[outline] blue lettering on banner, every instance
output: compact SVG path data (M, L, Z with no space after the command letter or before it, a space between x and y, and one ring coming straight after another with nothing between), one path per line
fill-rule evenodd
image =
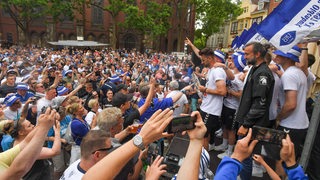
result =
M303 16L301 16L301 20L299 21L297 21L299 22L295 24L296 26L301 27L305 25L305 23L308 24L306 23L310 18L313 19L311 18L315 16L318 14L315 14L320 8L318 5L313 5L308 11L307 9L307 14Z
M284 46L289 44L291 43L295 40L296 36L296 31L291 31L289 32L288 32L282 35L280 39L280 46Z

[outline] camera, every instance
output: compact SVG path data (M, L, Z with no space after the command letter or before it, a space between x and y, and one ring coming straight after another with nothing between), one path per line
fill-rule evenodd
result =
M184 116L174 117L170 123L167 128L167 132L170 133L174 133L181 132L187 130L194 129L195 127L196 118L197 117L188 115L189 116Z
M50 106L47 107L48 106L43 106L41 109L41 114L44 114L46 111L48 107L50 107L50 109L54 109L57 111L55 112L60 112L60 108L57 106Z

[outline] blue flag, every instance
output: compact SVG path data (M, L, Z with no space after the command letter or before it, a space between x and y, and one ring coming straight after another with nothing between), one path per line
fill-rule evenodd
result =
M289 51L292 47L298 43L306 36L312 31L320 26L320 0L283 0L273 12L264 19L257 28L257 32L281 51L285 52Z

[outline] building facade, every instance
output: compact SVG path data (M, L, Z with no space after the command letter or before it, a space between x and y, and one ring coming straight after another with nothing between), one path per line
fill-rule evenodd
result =
M74 19L65 18L62 22L55 23L47 17L40 18L33 21L28 32L31 40L31 45L42 47L48 46L47 41L70 40L84 40L97 41L101 43L109 43L114 33L112 27L112 18L109 13L97 7L92 6L84 8L84 13L76 13ZM195 6L187 1L181 1L186 4L186 8L178 10L174 3L170 3L163 1L158 1L158 3L166 3L172 8L172 15L169 20L171 26L167 34L161 36L157 39L150 39L148 35L138 31L131 29L118 28L117 35L116 34L117 40L116 47L121 48L136 49L140 50L151 49L160 50L166 52L179 51L183 51L184 38L188 37L193 40L194 38ZM2 45L18 44L22 45L25 39L24 34L9 14L2 9L0 9L0 41ZM116 17L115 22L124 22L125 15L122 12ZM102 6L108 6L108 0L97 1ZM142 0L137 0L136 3L140 9L146 8L139 2ZM176 18L176 14L180 14L180 18Z

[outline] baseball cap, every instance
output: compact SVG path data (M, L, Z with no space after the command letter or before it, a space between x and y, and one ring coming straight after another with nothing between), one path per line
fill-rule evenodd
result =
M58 107L67 99L67 96L58 96L54 98L52 102L53 104L53 106Z
M117 93L113 96L112 101L112 105L115 107L119 107L125 103L129 101L131 101L131 100L133 96L133 94L124 94L120 92L118 93Z

